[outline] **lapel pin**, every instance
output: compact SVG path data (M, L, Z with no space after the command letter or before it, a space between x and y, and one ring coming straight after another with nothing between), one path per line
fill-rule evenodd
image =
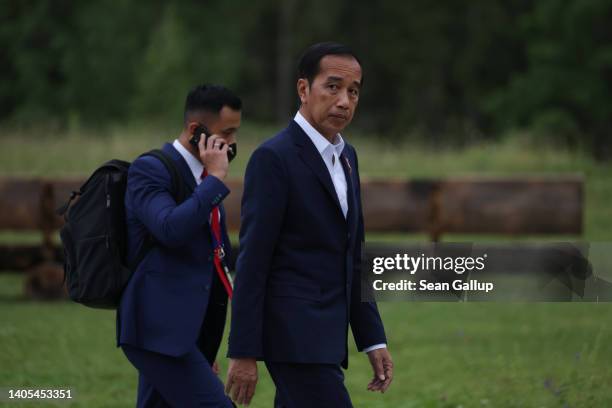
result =
M341 156L344 158L346 166L347 166L349 173L350 174L352 174L352 169L349 162L348 158L344 155Z

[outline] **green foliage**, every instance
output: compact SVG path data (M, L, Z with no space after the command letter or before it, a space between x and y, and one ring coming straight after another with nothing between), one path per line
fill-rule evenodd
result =
M612 98L612 33L609 28L612 20L612 3L604 0L543 0L536 3L532 12L520 18L520 30L526 46L527 65L525 70L516 72L507 87L499 89L491 99L492 112L500 124L530 126L545 136L555 136L559 142L568 142L572 145L585 144L597 158L609 158L612 154Z
M286 121L297 106L294 85L296 60L307 45L324 40L335 40L351 44L364 62L364 92L355 124L365 131L388 135L387 139L394 142L419 136L434 146L454 146L494 137L517 128L531 128L542 140L591 150L597 158L612 157L612 35L612 2L605 0L474 0L469 2L416 0L408 2L386 1L375 5L364 0L323 1L269 0L248 3L240 0L181 1L99 0L91 2L35 0L0 3L0 76L0 119L20 123L45 120L74 125L141 119L179 123L185 94L195 83L222 82L243 96L246 117L262 122Z

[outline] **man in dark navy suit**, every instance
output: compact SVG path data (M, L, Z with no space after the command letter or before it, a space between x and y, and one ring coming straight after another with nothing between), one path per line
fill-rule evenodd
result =
M184 128L178 139L163 146L163 152L172 160L189 192L185 200L177 204L173 196L171 175L165 165L156 157L144 156L134 161L129 170L125 202L128 238L128 261L133 262L147 242L154 243L137 267L123 294L117 316L117 340L130 362L139 370L138 407L229 407L233 405L224 392L214 361L222 336L226 315L227 299L232 290L225 271L224 252L230 248L225 226L225 215L221 201L230 193L224 182L228 169L228 149L235 148L236 133L241 123L241 100L224 87L203 85L193 89L187 97L184 116ZM211 135L208 140L198 131L206 127ZM201 137L198 145L190 142L194 134Z
M240 238L240 252L236 266L236 284L232 305L232 318L228 355L231 359L225 388L237 404L249 404L258 378L256 360L263 360L276 386L275 407L352 407L341 368L348 366L347 335L350 324L358 349L368 354L375 375L367 389L384 392L392 380L392 364L382 323L375 302L361 302L360 279L361 248L364 236L357 157L354 148L345 142L340 133L351 121L358 102L363 79L360 61L348 47L333 43L321 43L309 47L300 59L297 86L301 107L288 127L256 149L249 161L245 177Z

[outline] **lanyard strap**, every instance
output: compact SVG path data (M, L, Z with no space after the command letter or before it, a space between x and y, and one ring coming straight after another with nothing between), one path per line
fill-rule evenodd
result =
M213 244L213 257L215 269L219 278L222 283L230 300L232 298L233 290L233 282L229 270L225 261L225 254L221 232L221 227L220 223L221 215L218 205L211 210L210 216L210 220L209 222ZM208 175L207 170L204 169L201 176L202 180Z
M233 282L229 270L225 261L225 253L221 237L220 218L220 211L217 205L211 212L211 223L210 221L214 250L214 262L217 273L230 299L232 298L233 290Z

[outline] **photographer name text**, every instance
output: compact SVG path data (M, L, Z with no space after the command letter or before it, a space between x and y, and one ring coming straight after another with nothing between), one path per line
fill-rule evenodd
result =
M480 292L491 292L494 288L494 284L491 282L485 282L474 279L466 281L458 279L451 282L433 282L423 279L417 282L404 279L396 282L385 282L379 279L373 281L373 289L377 291L448 291L453 290L457 291Z

